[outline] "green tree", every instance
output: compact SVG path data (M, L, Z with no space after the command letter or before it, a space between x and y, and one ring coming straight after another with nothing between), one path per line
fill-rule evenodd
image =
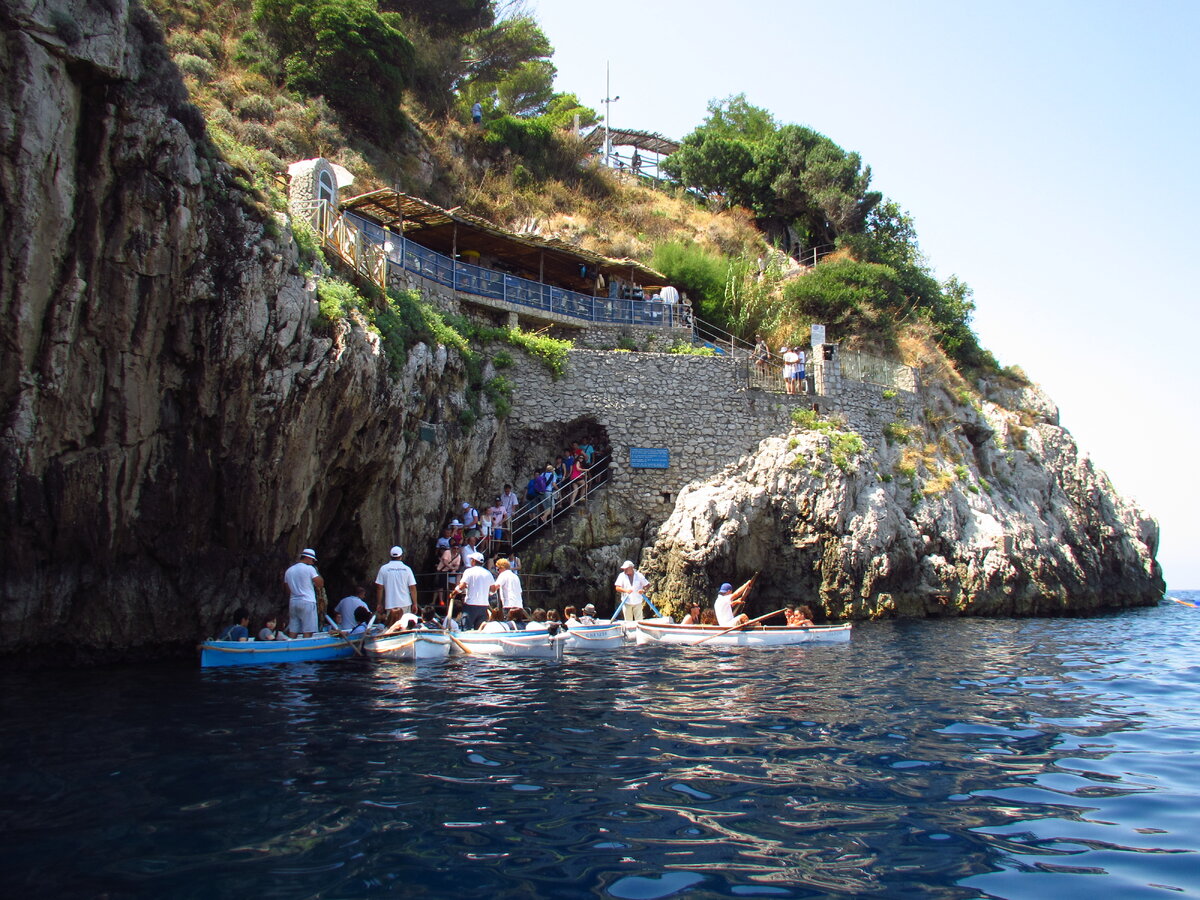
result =
M254 21L267 33L279 51L288 87L314 96L322 94L333 107L363 129L381 136L400 122L398 103L412 69L414 54L411 42L396 26L400 21L392 14L381 14L375 0L255 0Z

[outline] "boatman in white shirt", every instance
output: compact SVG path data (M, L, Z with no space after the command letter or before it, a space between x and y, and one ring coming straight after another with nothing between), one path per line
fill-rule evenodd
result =
M452 600L459 597L465 597L464 608L467 617L466 630L474 630L488 617L489 599L495 582L490 572L483 564L485 556L477 551L469 555L469 566L462 574L458 583L450 595Z
M510 561L506 558L498 558L495 564L499 572L493 590L499 597L504 614L506 619L511 619L511 610L518 609L523 610L523 590L518 575L512 571Z
M405 612L418 613L416 584L415 577L411 569L401 561L404 550L401 546L393 546L390 551L390 561L381 566L376 576L376 614L382 618L386 612L386 623L389 627L398 622Z
M645 592L649 587L649 582L641 572L636 570L634 563L630 560L626 560L621 565L621 572L613 583L617 593L622 596L621 607L626 621L636 621L643 619L643 608L645 601Z
M288 632L290 637L311 637L317 631L317 590L324 591L324 582L315 566L316 560L315 550L305 548L302 552L298 561L286 570L282 580L289 592L289 619Z
M726 628L744 624L749 621L749 617L739 611L744 604L743 598L755 580L752 578L735 591L730 583L723 583L720 587L718 595L714 603L714 610L718 625Z

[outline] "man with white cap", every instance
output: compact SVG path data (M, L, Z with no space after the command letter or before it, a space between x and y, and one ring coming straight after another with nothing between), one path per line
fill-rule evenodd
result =
M283 581L289 592L289 615L288 632L290 637L310 637L317 631L317 590L324 590L324 582L315 566L316 560L315 550L305 548L301 553L299 560L284 572Z
M634 563L630 560L626 560L621 565L621 572L617 577L614 583L615 590L623 596L621 607L626 621L634 621L643 619L644 594L649 585L648 581L642 573L636 570Z
M386 609L387 625L395 624L405 612L419 613L415 577L410 567L400 561L404 551L401 546L393 546L390 551L390 561L381 566L376 576L376 614L382 617Z
M476 551L469 555L469 566L462 574L458 583L450 595L451 600L465 595L464 608L467 616L466 629L471 630L475 629L488 617L489 601L495 582L490 571L483 565L484 555Z

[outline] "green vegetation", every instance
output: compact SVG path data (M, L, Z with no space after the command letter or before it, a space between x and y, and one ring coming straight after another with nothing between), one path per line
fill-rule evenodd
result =
M904 341L916 334L936 354L945 382L980 371L1017 386L1028 382L1017 367L1001 370L970 329L975 303L970 287L953 277L939 281L919 248L914 220L898 203L871 189L871 169L859 156L810 128L782 122L741 95L710 103L707 116L662 165L679 182L673 193L634 187L589 163L588 149L571 132L575 120L588 127L599 119L575 94L554 91L554 48L527 8L494 0L146 0L167 28L169 49L206 121L215 151L232 164L240 202L257 213L272 236L283 199L277 179L291 160L323 155L353 170L363 191L392 184L450 206L457 204L510 225L537 219L544 230L603 253L646 261L688 293L701 317L746 339L763 332L774 346L803 340L810 323L820 321L848 348L928 360ZM393 349L415 339L464 340L464 334L404 298L378 298L354 307ZM307 233L293 226L304 268L311 269L321 257ZM530 351L561 372L566 351L530 343ZM837 247L818 264L800 272L789 256L806 262ZM483 128L472 126L470 109L477 101L483 109ZM329 299L326 305L336 317L341 301ZM433 166L412 164L419 155Z
M696 346L690 343L676 340L668 350L669 354L684 355L703 356L710 357L716 355L716 351L712 347L704 346Z
M909 425L899 422L890 422L885 425L883 429L883 434L885 438L890 444L903 445L907 444L911 441L918 430L915 426Z
M830 457L834 465L844 473L852 472L856 467L853 459L863 452L865 445L860 435L852 431L839 430L834 423L821 417L811 410L797 408L792 411L791 416L794 425L805 430L814 430L828 437Z

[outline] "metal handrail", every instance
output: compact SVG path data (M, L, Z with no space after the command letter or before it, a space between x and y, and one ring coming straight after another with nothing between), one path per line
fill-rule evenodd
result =
M553 492L549 516L544 522L539 520L545 513L539 500L528 501L519 508L508 523L511 547L516 548L547 527L551 526L574 508L589 501L596 491L608 483L611 477L611 456L594 457L592 464L582 478L584 483L581 489L573 488L573 482L567 482L565 486ZM571 491L569 499L565 502L559 500L559 495Z
M589 295L453 259L390 231L369 220L351 213L338 214L325 199L296 203L292 208L310 223L321 237L322 243L356 271L386 290L388 286L388 266L395 266L462 293L501 301L593 323L666 327L687 327L686 313L676 305L654 300Z

